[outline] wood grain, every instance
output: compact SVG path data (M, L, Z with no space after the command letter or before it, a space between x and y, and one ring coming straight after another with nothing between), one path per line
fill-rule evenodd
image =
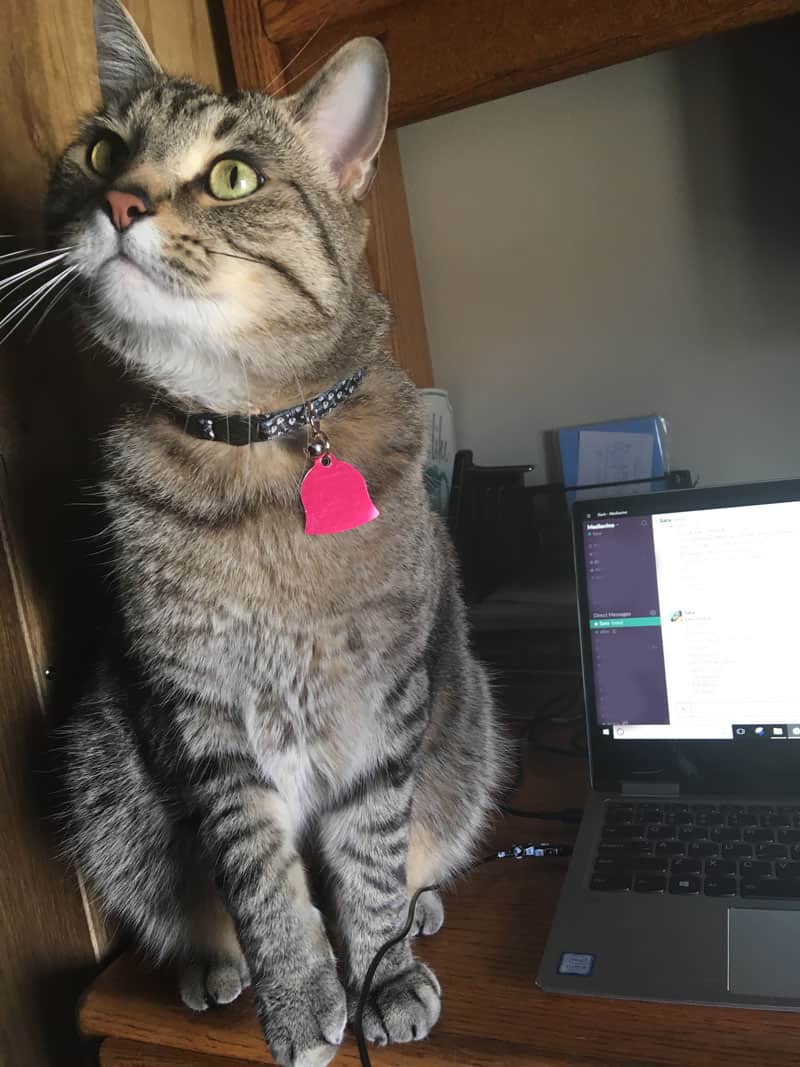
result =
M320 27L374 13L403 2L403 0L261 0L261 12L264 31L272 41L276 42L317 32Z
M282 73L285 62L278 47L267 37L262 23L259 0L223 0L223 5L237 86L240 90L268 88L277 95L284 89L284 79Z
M94 952L74 874L54 859L55 845L43 826L43 800L47 784L42 748L45 721L24 615L19 611L20 586L10 552L4 504L0 504L0 705L0 979L0 1063L22 1067L62 1063L77 1052L77 1032L73 1024L72 1005L94 962Z
M99 1057L100 1067L198 1067L197 1054L125 1040L109 1039L101 1044ZM217 1056L203 1056L201 1067L248 1067L248 1061Z
M579 3L562 0L458 0L405 0L388 6L365 4L363 12L350 18L330 20L306 47L304 62L319 61L341 43L357 35L380 37L389 54L393 83L389 122L400 126L700 38L800 11L799 0L583 0ZM281 39L285 56L305 45L309 35L322 21L313 22L313 10L328 11L328 2L288 4L282 19L297 18L297 37ZM271 33L283 32L289 22L268 19Z
M445 927L438 936L418 942L418 953L435 968L444 989L443 1015L426 1043L372 1050L374 1067L402 1067L423 1062L432 1067L700 1067L797 1067L800 1044L800 1016L795 1014L568 997L543 993L533 984L565 870L562 860L491 863L474 872L447 895ZM80 1015L85 1032L191 1054L198 1067L206 1065L206 1056L260 1064L272 1063L261 1039L250 999L195 1017L180 1006L172 976L145 970L130 957L123 957L98 979L85 998ZM530 762L527 787L518 803L548 808L581 805L586 789L586 768L583 761L540 752ZM572 835L534 821L506 818L497 823L497 844L525 841L537 836L566 841ZM335 1063L358 1065L357 1049L349 1038Z
M433 386L433 374L415 253L402 170L402 164L396 131L389 131L380 155L378 172L365 204L371 222L367 250L369 266L376 287L388 297L394 313L394 326L390 338L392 354L419 388Z

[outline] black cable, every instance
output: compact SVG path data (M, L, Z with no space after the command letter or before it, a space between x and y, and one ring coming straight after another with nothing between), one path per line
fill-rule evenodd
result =
M400 932L380 946L367 969L353 1020L353 1024L360 1060L362 1067L372 1067L368 1047L363 1030L363 1015L377 969L387 953L394 947L404 941L411 931L414 921L417 903L423 893L439 889L438 885L430 885L421 888L414 893L409 904L406 924ZM555 857L569 857L572 853L572 846L533 842L523 845L515 845L507 849L492 853L474 864L471 869L475 869L495 860L511 858L515 859Z

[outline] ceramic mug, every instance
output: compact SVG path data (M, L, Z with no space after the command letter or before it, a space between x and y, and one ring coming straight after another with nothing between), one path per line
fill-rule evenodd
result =
M447 391L433 388L420 390L426 413L426 430L427 452L424 475L427 490L434 510L443 515L447 514L452 480L453 466L456 449L454 419Z

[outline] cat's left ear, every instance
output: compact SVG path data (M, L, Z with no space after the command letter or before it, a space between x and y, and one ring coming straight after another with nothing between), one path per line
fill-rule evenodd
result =
M285 100L294 116L306 130L311 140L322 152L339 179L340 187L356 199L362 199L368 191L376 172L376 158L386 131L390 80L388 61L383 47L375 38L353 39L336 53L303 89Z
M116 98L129 92L134 86L147 83L162 72L161 68L140 31L133 20L119 0L94 0L94 22L98 67L98 75L103 103L107 104Z

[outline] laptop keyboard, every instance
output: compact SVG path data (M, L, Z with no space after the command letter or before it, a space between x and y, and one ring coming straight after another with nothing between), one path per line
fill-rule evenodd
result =
M686 804L674 802L608 802L604 822L589 888L604 892L632 892L688 896L733 897L800 900L800 806Z

